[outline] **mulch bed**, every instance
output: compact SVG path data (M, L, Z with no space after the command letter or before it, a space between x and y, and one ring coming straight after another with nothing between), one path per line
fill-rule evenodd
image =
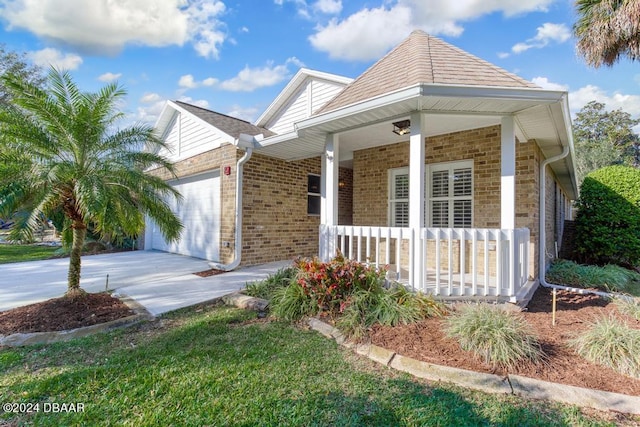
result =
M580 295L563 291L558 292L557 301L556 326L552 326L551 315L551 290L540 287L536 292L526 311L522 313L526 321L531 325L548 357L545 362L537 365L524 364L509 373L547 381L631 395L640 395L640 380L619 374L608 368L590 363L575 354L567 345L567 341L582 331L592 322L601 316L616 316L625 320L630 326L640 329L640 322L634 319L620 314L612 303L595 295ZM456 341L444 336L441 318L431 318L416 324L394 327L375 326L370 333L372 343L412 358L430 363L489 373L496 373L490 366L475 358L472 353L462 351Z
M226 273L226 271L212 268L212 269L202 271L194 273L192 274L194 274L201 277L208 277L220 274Z
M68 330L103 323L133 315L134 313L129 307L120 300L107 293L89 293L75 298L61 297L34 304L16 308L8 311L0 312L0 335L8 335L19 332L23 333L57 331Z

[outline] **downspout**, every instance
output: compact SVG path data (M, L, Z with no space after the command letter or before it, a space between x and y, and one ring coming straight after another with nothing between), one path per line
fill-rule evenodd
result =
M212 268L224 271L230 271L236 269L239 265L241 261L242 249L242 215L243 165L248 162L252 155L254 144L254 137L246 134L241 134L234 142L235 146L246 150L244 155L237 161L236 170L236 181L235 216L234 225L235 229L234 236L234 258L231 263L225 264L210 262L209 264Z
M540 196L539 207L540 207L539 218L539 281L542 286L549 288L569 291L574 293L585 294L593 294L604 297L610 298L611 294L605 292L595 291L548 283L545 278L546 270L546 167L550 164L566 157L570 151L570 147L566 146L561 154L550 158L543 161L540 166Z

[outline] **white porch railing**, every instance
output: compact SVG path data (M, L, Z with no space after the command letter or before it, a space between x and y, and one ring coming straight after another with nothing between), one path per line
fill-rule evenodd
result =
M503 297L515 302L517 293L529 281L529 248L530 234L528 229L472 229L426 228L419 229L387 227L349 226L334 226L320 225L320 257L326 260L333 257L337 248L348 258L380 267L387 267L392 278L417 290L438 296L455 297Z

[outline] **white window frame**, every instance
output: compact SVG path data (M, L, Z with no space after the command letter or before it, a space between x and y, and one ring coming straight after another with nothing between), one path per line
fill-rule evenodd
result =
M475 190L474 164L473 160L463 160L461 161L445 162L425 165L425 205L423 210L425 219L425 223L428 227L432 227L431 216L431 208L433 200L447 200L449 203L449 212L454 213L453 205L455 201L464 200L471 200L471 225L473 228L474 220L474 212L475 202L474 198ZM432 185L431 178L432 172L445 170L449 171L449 178L452 179L454 169L471 169L471 195L459 196L453 196L453 186L450 182L449 189L449 196L436 198L431 196L432 192ZM395 177L398 175L409 175L409 168L407 167L388 169L388 223L390 227L396 227L395 208L396 203L408 203L410 198L402 198L398 199L394 198L395 188ZM454 216L450 214L447 228L453 228L455 221Z
M401 167L403 168L388 169L388 223L390 227L408 226L408 222L406 225L398 225L396 222L395 211L395 207L397 203L405 203L409 204L409 197L403 198L395 198L395 177L397 176L406 175L408 180L409 171L409 167Z

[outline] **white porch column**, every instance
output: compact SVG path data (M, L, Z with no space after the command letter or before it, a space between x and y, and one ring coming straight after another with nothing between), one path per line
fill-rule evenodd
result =
M409 269L409 280L414 289L422 290L423 266L422 246L419 233L424 226L425 176L425 116L419 112L411 113L410 149L409 172L409 225L414 235L413 259Z
M515 229L515 179L516 159L515 152L516 142L514 121L512 116L506 116L501 118L501 216L500 227L503 229Z
M339 158L339 135L331 134L327 136L325 144L325 152L322 159L321 200L321 225L334 226L338 225L338 202ZM330 230L324 229L320 236L320 257L326 262L335 255L336 247L336 235Z
M424 225L424 192L425 185L424 181L425 167L425 141L424 118L420 112L411 113L410 150L409 179L410 186L409 197L409 226L412 228L422 228Z

